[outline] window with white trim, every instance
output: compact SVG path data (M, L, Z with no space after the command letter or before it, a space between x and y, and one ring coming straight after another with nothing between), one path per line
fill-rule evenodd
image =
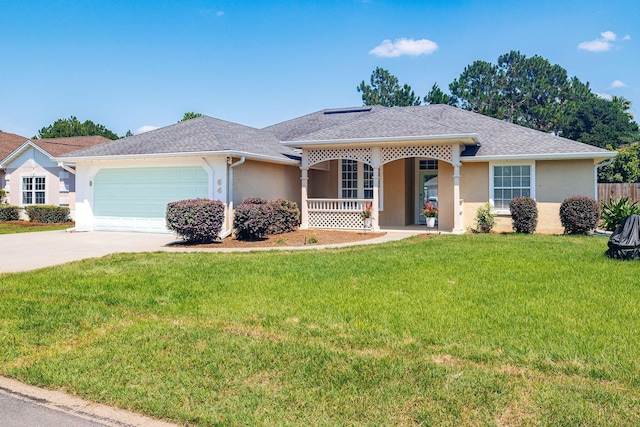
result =
M535 169L533 164L496 164L491 166L490 181L491 201L495 209L500 212L509 212L509 203L513 198L521 196L527 196L535 198L534 189L534 185Z
M25 205L41 204L42 205L46 204L46 178L43 176L31 176L29 177L22 177L22 204Z
M340 172L339 193L341 198L350 199L373 199L373 167L366 163L359 162L355 160L345 159L340 160Z
M341 198L352 199L358 198L358 161L345 159L341 163Z

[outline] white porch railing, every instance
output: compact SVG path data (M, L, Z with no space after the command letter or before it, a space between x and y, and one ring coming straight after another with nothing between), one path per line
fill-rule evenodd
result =
M367 203L371 203L372 199L307 199L308 221L309 227L314 228L345 229L362 229L363 225L363 221L360 215Z

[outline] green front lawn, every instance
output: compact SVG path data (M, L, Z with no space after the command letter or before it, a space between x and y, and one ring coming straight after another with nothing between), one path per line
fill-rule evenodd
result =
M34 384L66 390L89 399L189 425L587 425L634 426L640 424L640 263L609 260L604 255L607 239L595 237L500 235L468 235L416 238L389 244L320 251L239 253L175 253L123 254L25 273L0 275L0 373Z
M51 231L68 229L74 227L74 222L50 224L41 223L37 223L26 221L8 221L6 222L0 222L0 234L10 234L30 232Z

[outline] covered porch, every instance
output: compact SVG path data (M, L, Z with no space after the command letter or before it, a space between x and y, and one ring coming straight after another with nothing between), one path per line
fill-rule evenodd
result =
M361 213L369 203L371 210L371 228L375 231L391 229L415 229L424 226L424 217L420 214L425 201L435 203L439 209L438 224L439 230L459 233L464 231L462 215L463 201L460 196L460 157L465 145L459 138L454 140L444 138L440 140L419 140L401 144L395 141L380 141L365 146L361 143L348 146L302 146L301 175L301 229L314 228L356 230L364 228Z

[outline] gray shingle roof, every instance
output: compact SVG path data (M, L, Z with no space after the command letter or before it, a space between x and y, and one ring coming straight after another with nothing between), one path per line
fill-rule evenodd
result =
M279 140L272 133L242 125L206 116L196 118L137 135L66 154L60 158L74 158L117 156L137 156L186 153L210 153L239 152L251 154L262 157L270 157L276 160L289 160L293 158L299 158L299 154L291 148L282 146Z
M482 144L473 157L518 156L526 156L564 154L600 154L611 155L609 151L575 141L538 131L446 105L426 105L411 107L375 107L366 112L345 114L344 118L328 117L325 110L266 128L278 135L285 141L306 142L322 142L378 138L391 138L472 134L479 134Z
M476 158L506 156L584 155L588 157L612 156L609 151L446 105L425 105L425 106L385 108L380 106L327 110L323 110L261 129L254 128L206 116L200 117L145 133L69 153L60 157L70 159L112 156L137 156L188 153L209 153L240 152L280 160L299 159L299 154L292 148L281 145L281 141L309 143L351 140L369 140L377 138L430 137L478 134L482 144L476 152L463 154Z

